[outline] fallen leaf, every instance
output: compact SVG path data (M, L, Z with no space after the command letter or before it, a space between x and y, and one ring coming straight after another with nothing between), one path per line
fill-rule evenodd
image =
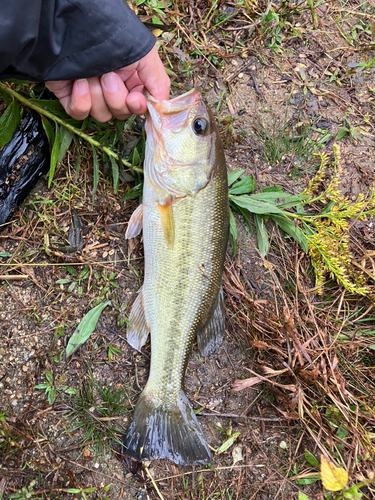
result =
M67 358L73 354L76 350L86 342L92 333L95 329L100 316L105 307L111 303L111 301L107 301L91 309L83 318L75 331L69 340L66 349L66 356Z
M233 449L232 453L233 461L233 465L234 465L238 462L242 461L243 459L242 449L242 445L238 445Z
M333 463L328 461L322 454L321 457L321 480L325 488L330 491L338 491L344 488L348 481L348 473L342 468L336 467Z

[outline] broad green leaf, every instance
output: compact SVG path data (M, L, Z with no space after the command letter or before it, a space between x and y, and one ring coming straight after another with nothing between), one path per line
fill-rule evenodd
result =
M279 225L279 227L293 238L294 238L304 251L306 253L308 253L308 243L306 237L302 231L299 227L295 225L294 221L292 221L285 216L275 215L271 215L272 220Z
M217 451L217 454L223 453L231 447L239 436L240 436L240 432L236 432L226 440L224 442Z
M248 210L245 209L235 204L230 202L230 207L235 211L241 214L244 218L249 230L251 230L250 218Z
M228 172L228 184L229 186L235 182L245 171L245 169L241 170L239 170L231 172Z
M307 462L312 466L318 469L319 469L319 462L310 451L306 450L304 456Z
M11 104L13 100L13 97L6 92L2 89L0 87L0 96L5 103L7 105Z
M92 206L94 205L95 197L99 181L99 165L97 156L96 149L93 145L92 147L93 155L93 189L92 202Z
M48 187L50 188L54 175L57 163L59 153L60 143L60 128L56 122L55 127L55 138L52 149L50 162L50 166L48 183Z
M231 195L245 194L250 193L256 189L256 183L252 176L247 176L249 177L245 177L235 184L233 186L229 191Z
M69 130L66 128L62 126L61 129L61 137L60 141L59 154L57 159L57 163L61 162L63 159L71 144L73 137L73 133Z
M118 165L116 161L113 157L110 157L111 167L112 165L112 171L113 185L114 193L117 194L118 185L119 179L119 169Z
M237 252L237 236L238 238L236 223L234 216L231 210L229 210L229 220L230 224L229 231L229 237L230 241L233 251L233 256L235 256Z
M274 205L269 203L254 199L252 197L245 195L239 196L235 196L229 195L231 202L235 204L248 210L253 213L264 214L284 214L284 212Z
M346 485L348 481L348 474L345 469L337 467L331 462L330 462L321 454L321 480L325 488L330 491L339 491L343 489Z
M12 254L11 254L7 252L0 252L0 257L12 257Z
M274 192L265 192L250 195L252 199L254 199L268 202L270 201L281 200L285 200L285 202L287 202L291 201L296 202L295 204L299 203L306 197L299 195L294 195L282 192L283 191L278 191Z
M69 341L66 348L66 356L67 358L73 354L76 350L86 342L95 329L100 316L105 307L107 307L112 301L107 301L95 307L86 314L76 329Z
M20 121L20 113L19 106L17 101L13 100L10 105L6 108L4 112L0 118L0 149L11 140L13 133L18 125Z
M268 233L267 229L265 225L265 222L261 215L257 214L254 214L254 220L256 228L257 240L259 250L262 256L265 257L268 252L269 248L269 242Z

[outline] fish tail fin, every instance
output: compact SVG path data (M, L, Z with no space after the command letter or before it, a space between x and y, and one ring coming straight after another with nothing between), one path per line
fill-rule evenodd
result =
M123 453L139 461L167 458L177 464L185 465L194 464L205 464L212 461L211 454L194 412L185 394L181 390L177 400L174 405L155 404L144 391L140 397L134 411L133 419L127 431L123 444Z

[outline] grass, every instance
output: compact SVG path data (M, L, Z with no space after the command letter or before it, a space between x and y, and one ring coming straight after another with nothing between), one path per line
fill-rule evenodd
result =
M122 387L115 389L107 383L103 385L96 382L90 374L82 383L81 387L65 402L67 414L65 416L67 423L66 425L68 434L75 433L79 429L83 436L80 441L81 445L92 449L96 455L101 455L111 450L114 442L121 444L121 435L123 432L116 426L116 422L131 410L128 391L127 387Z
M12 83L0 94L14 110L13 125L17 122L17 109L30 103L59 127L60 139L50 133L56 152L48 189L32 194L0 237L1 274L29 273L27 281L2 283L0 300L8 294L3 350L9 373L1 381L6 389L21 379L22 398L0 415L1 472L7 483L0 481L0 497L7 498L122 498L125 490L145 498L228 499L254 498L301 499L371 498L374 493L374 371L375 319L372 301L334 281L327 269L318 295L312 256L304 253L282 224L270 225L271 214L259 214L254 224L247 209L234 203L240 196L276 196L277 192L301 194L319 172L323 152L329 160L334 137L339 142L343 164L337 188L348 201L348 207L358 205L357 190L366 196L373 181L373 160L365 155L374 131L373 59L373 7L365 2L293 2L238 1L236 5L196 2L167 3L148 0L136 3L139 14L159 27L158 44L171 72L175 92L183 92L187 85L200 83L217 111L229 164L243 172L231 184L231 206L243 209L235 216L237 256L227 260L224 282L227 308L228 337L223 350L212 360L207 359L189 372L189 396L198 408L210 408L211 417L200 417L216 451L228 444L228 449L215 456L215 469L176 467L156 461L144 468L126 461L127 477L122 476L123 466L111 458L111 449L119 444L134 397L146 381L149 359L133 353L123 340L129 305L141 283L143 255L137 243L126 246L122 234L141 194L145 136L134 120L101 125L90 119L83 124L72 123L56 109L47 109L30 100L39 94L37 87ZM374 253L371 220L358 209L336 240L345 245L343 234L348 234L348 273L373 288ZM299 217L301 231L308 217L317 216L326 230L338 201L320 198L334 178L333 162L328 161L307 207L287 209ZM112 302L87 343L67 361L64 356L67 341L86 312L105 299ZM264 97L258 107L272 109L272 114L261 111L254 120L249 113L236 116L238 109L262 98L258 93L242 94L234 68L249 64ZM321 455L348 474L348 483L335 492L324 489L321 480ZM74 209L82 223L78 245L81 251L62 252L72 244L68 237ZM306 117L305 101L316 99L318 115ZM300 104L280 108L295 93L304 96ZM35 361L28 365L20 356L34 349ZM254 246L253 234L263 235L263 248ZM320 119L330 122L329 134L318 127ZM234 448L240 448L243 459L235 463ZM229 392L237 378L238 393ZM248 232L243 232L243 216L248 222ZM18 331L16 321L27 325ZM355 85L355 97L348 91Z

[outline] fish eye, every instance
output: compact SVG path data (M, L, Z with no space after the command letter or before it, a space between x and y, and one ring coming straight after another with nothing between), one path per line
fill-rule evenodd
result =
M202 135L207 131L208 127L208 122L205 118L201 117L197 117L193 122L193 130L196 135Z

